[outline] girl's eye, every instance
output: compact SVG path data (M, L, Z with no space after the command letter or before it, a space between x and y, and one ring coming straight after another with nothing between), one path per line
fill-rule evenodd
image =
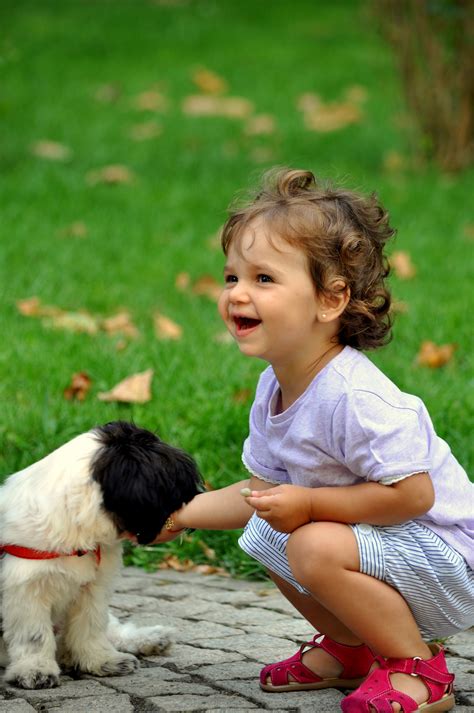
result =
M226 274L224 279L226 284L231 283L235 283L239 280L238 279L236 275L228 274L227 276Z
M273 282L272 278L268 275L266 274L259 274L257 277L258 281L262 283L269 283Z

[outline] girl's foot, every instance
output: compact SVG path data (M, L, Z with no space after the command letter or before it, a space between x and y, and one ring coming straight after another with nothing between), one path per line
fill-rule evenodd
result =
M260 676L260 685L263 690L274 692L302 690L313 690L331 687L342 688L356 688L366 677L375 659L374 654L366 645L350 646L336 642L326 636L316 635L312 641L304 644L294 656L281 662L269 665L262 669Z
M344 699L341 705L343 713L377 713L381 710L387 710L386 706L389 705L394 713L402 711L410 713L439 713L451 710L455 704L452 686L454 676L448 672L442 647L432 643L429 647L432 655L429 659L417 658L380 660L380 667L374 669L358 689Z

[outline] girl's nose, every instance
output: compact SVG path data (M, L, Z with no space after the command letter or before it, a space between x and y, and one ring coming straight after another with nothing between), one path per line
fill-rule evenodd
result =
M229 299L233 304L238 303L245 302L249 301L248 291L243 281L238 281L233 284L230 290L229 295Z

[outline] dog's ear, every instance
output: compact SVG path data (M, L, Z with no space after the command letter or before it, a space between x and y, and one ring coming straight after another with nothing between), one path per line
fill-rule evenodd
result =
M104 508L111 516L120 533L126 531L135 534L139 543L144 544L155 539L168 517L202 490L202 480L195 461L189 454L162 441L153 433L127 422L115 421L94 430L101 445L92 464L92 478L101 485Z

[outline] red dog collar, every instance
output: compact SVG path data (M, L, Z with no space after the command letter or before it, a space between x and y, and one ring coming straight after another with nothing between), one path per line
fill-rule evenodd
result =
M88 552L94 552L96 559L97 565L99 565L101 560L101 551L99 546L94 550L75 550L69 553L65 553L47 552L21 546L6 544L8 545L0 545L0 555L7 554L20 558L35 560L53 559L65 556L82 556L88 554Z

